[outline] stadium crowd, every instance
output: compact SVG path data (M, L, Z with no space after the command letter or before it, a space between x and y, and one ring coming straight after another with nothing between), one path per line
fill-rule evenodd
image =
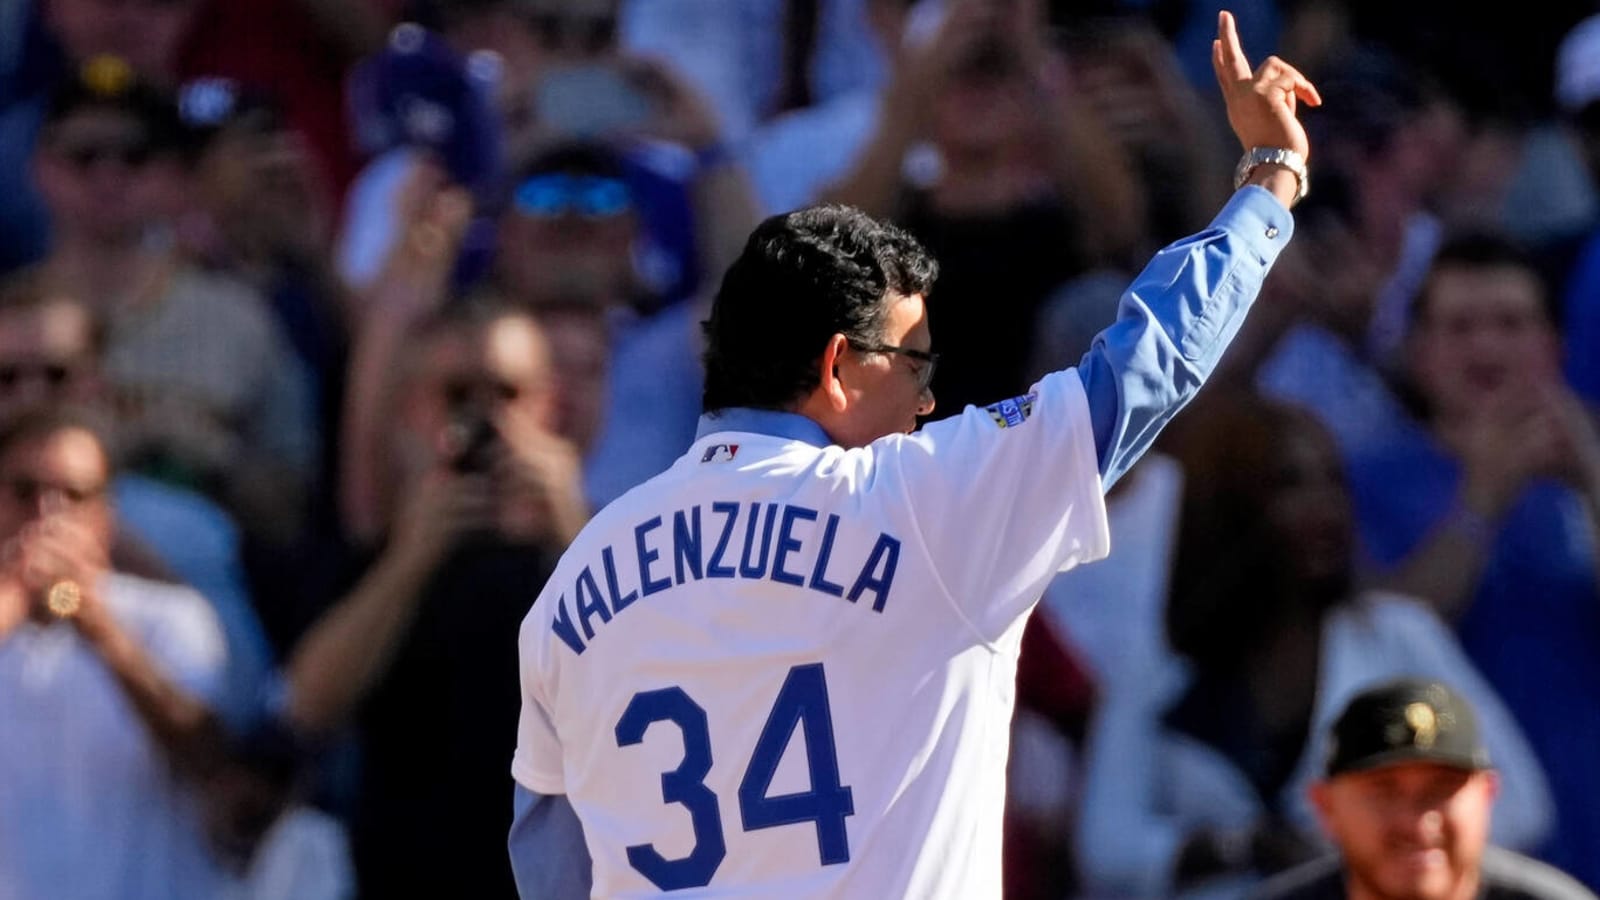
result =
M591 514L671 463L691 444L701 403L700 327L722 273L762 217L817 202L842 202L903 225L942 263L929 314L938 355L935 416L1025 393L1034 379L1081 357L1150 252L1203 226L1228 193L1235 154L1207 65L1218 2L1132 0L0 0L0 898L515 897L506 849L518 704L517 628L557 559ZM1312 192L1295 211L1296 233L1214 382L1108 498L1113 555L1054 581L1023 638L1009 771L1007 897L1243 896L1265 877L1336 851L1311 802L1335 718L1362 689L1406 675L1436 679L1469 700L1500 781L1490 837L1600 889L1600 14L1585 0L1476 11L1446 0L1238 0L1245 45L1296 61L1326 101L1310 112Z

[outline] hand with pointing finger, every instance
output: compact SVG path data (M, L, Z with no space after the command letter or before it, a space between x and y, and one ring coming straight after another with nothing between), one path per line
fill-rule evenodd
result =
M1294 151L1308 161L1310 157L1309 139L1296 114L1299 101L1318 107L1322 101L1315 87L1303 74L1276 56L1269 56L1253 72L1240 44L1234 19L1231 13L1224 11L1219 14L1217 39L1213 43L1212 62L1227 109L1230 125L1244 148L1281 148ZM1276 166L1261 166L1249 181L1271 189L1287 206L1292 205L1298 184L1291 172Z

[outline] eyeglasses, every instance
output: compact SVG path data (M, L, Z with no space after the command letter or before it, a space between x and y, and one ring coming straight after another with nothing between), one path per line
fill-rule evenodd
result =
M46 362L33 364L15 363L0 363L0 392L10 392L26 381L35 380L41 382L51 389L58 389L66 385L76 373L76 366L65 362Z
M150 161L154 154L153 148L148 141L88 143L58 147L55 152L79 171L87 171L100 164L114 162L125 168L138 168Z
M522 183L514 193L514 204L517 210L525 215L542 218L554 218L570 212L591 219L607 218L618 215L630 208L632 204L627 186L618 179L599 176L581 176L561 174L543 174L533 176Z
M926 392L930 389L940 354L902 346L881 344L868 344L851 341L849 346L861 352L886 353L904 356L920 364L915 367L919 389Z
M67 506L77 506L98 499L106 493L107 485L103 484L87 488L46 482L24 475L15 475L4 479L4 487L10 498L19 504L31 506L37 504L42 498L49 497L59 498Z

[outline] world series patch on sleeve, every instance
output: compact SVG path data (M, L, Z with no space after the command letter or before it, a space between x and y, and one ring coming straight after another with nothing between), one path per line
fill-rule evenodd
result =
M999 428L1005 428L1018 426L1028 419L1032 412L1037 395L1033 392L1025 395L1001 401L984 407Z

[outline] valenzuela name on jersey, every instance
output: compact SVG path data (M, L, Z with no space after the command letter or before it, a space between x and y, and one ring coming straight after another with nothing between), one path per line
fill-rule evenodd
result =
M819 512L795 504L715 502L671 513L670 522L660 514L633 527L634 543L619 552L609 545L576 575L571 590L560 595L550 628L575 654L582 654L598 630L637 601L686 582L707 579L764 579L855 602L870 594L872 611L882 613L889 599L900 553L901 540L881 532L858 572L839 572L830 567L840 516L829 513L818 527ZM742 530L742 550L735 546Z

